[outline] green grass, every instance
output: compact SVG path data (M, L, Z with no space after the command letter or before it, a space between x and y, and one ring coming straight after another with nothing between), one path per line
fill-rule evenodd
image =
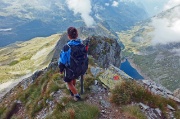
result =
M3 108L2 112L1 112L2 114L0 114L0 116L2 119L8 119L11 116L11 114L16 107L17 104L14 102L12 104L9 104L9 107L8 108ZM3 113L2 112L3 112Z
M89 66L90 65L95 66L95 59L91 56L89 54L88 59Z
M47 107L46 101L47 99L51 99L50 95L51 93L56 91L60 89L59 88L53 81L55 80L59 80L58 77L57 70L54 71L50 70L43 75L38 77L35 81L30 87L20 94L19 95L19 100L21 100L25 106L26 108L26 113L32 118L34 118L36 114L44 108Z
M132 118L139 119L146 119L147 117L145 115L138 106L126 106L122 107L122 110L124 113Z
M30 60L30 58L33 56L25 56L21 57L19 61Z
M174 115L175 115L175 117L176 119L180 119L180 110L177 110Z
M17 60L12 61L9 65L12 66L18 64L20 62Z
M6 109L6 108L1 106L0 109L0 119L4 117L3 113L4 114L5 113Z
M90 86L93 84L94 84L95 79L92 75L88 74L89 75L85 75L84 78L84 86L85 90L90 90Z
M46 118L48 119L50 117L52 119L94 119L98 118L99 112L99 111L98 107L91 105L88 104L83 102L71 102L69 103L65 106L61 105L63 104L58 104L55 109L53 113L53 114L50 115Z
M134 81L130 80L129 81L125 81L120 84L115 86L115 87L112 91L112 95L110 99L111 101L112 102L118 105L123 105L130 104L132 102L137 102L137 103L141 102L147 105L148 105L153 108L160 108L162 111L164 115L166 110L167 105L171 105L173 108L177 109L177 104L173 100L167 99L163 97L156 95L153 94L143 87L142 87Z

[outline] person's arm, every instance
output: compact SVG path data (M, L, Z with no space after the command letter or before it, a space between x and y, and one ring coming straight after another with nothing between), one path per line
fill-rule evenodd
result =
M60 54L60 59L59 57L58 65L60 69L60 72L63 73L64 69L65 68L67 63L68 63L70 55L69 57L70 53L69 52L69 47L66 45L65 45L62 50Z

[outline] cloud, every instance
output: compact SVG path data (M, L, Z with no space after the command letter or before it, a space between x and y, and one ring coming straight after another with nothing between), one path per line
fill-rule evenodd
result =
M105 6L109 6L110 4L109 3L105 3Z
M1 32L11 31L12 29L13 28L8 28L6 29L0 29L0 33Z
M113 1L112 6L117 7L118 7L119 3L117 1Z
M68 6L69 9L73 11L75 15L79 13L80 13L81 17L85 23L88 27L92 26L94 24L94 20L90 15L92 6L91 5L91 1L89 0L66 0L66 2Z
M180 0L170 0L165 4L164 9L165 10L166 10L178 5L180 5Z
M156 19L158 18L154 19L153 18L152 25L155 28L153 32L152 33L153 38L152 43L153 45L160 44L165 44L173 42L180 42L180 19L176 18L172 18L171 20L165 19L167 18L161 19Z
M176 54L174 55L180 56L180 49L177 48L176 50L175 47L171 52ZM180 60L179 61L180 63Z

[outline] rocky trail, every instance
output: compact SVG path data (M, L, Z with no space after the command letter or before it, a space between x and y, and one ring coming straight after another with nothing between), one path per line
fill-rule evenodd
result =
M131 119L131 118L122 113L121 108L122 107L119 107L111 103L110 102L110 98L109 100L110 94L110 90L105 87L101 85L100 86L97 82L97 84L91 86L91 93L88 94L85 100L85 102L89 103L90 104L95 105L99 107L100 113L99 119Z

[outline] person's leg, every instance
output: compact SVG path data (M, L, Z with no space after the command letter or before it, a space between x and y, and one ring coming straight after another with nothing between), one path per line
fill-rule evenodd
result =
M76 84L76 80L74 79L73 81L72 79L73 82L74 87Z
M76 89L74 83L73 85L74 81L75 80L71 80L73 81L67 82L69 88L75 96L75 94L79 94L78 93Z
M81 100L81 98L76 89L75 86L76 81L74 80L70 81L72 82L67 82L68 86L70 90L71 93L72 91L73 95L72 94L70 95L74 96L74 100L76 101Z

